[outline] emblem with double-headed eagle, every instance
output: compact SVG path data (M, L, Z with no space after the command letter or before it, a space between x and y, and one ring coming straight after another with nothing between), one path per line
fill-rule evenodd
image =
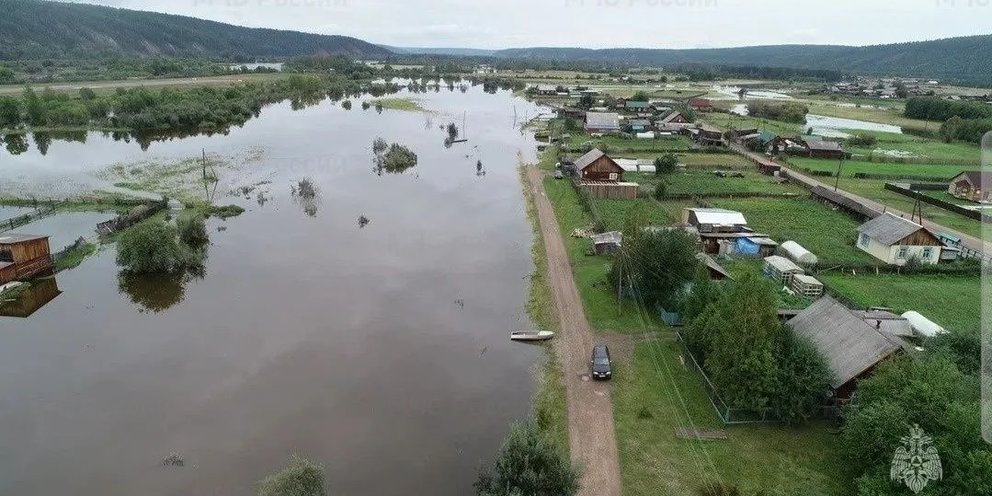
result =
M901 438L902 446L896 449L892 462L890 473L890 479L904 482L911 491L918 493L932 480L940 480L942 476L942 466L937 449L933 445L933 440L915 423L910 429L909 435Z

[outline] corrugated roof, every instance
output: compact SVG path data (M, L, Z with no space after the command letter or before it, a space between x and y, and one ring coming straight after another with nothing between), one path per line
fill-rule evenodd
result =
M833 375L831 386L836 388L847 383L902 347L904 342L893 336L887 336L868 324L857 315L829 296L825 296L815 302L787 323L796 332L810 339L825 359Z
M586 112L586 124L588 127L603 128L619 128L619 114L607 112Z
M772 255L764 258L764 262L772 266L781 273L798 272L804 272L804 270L787 258L776 255Z
M648 101L627 101L624 105L628 108L647 108L650 106Z
M682 116L681 112L675 111L673 111L668 114L661 119L660 120L661 123L669 123L674 119L680 116Z
M886 245L892 245L906 237L924 228L919 224L887 212L865 223L858 227L858 232L869 236L873 239Z
M0 236L0 244L10 244L31 241L41 239L45 239L50 236L39 235L23 234L5 234Z
M732 210L713 208L687 208L695 214L698 223L703 224L730 225L745 225L748 223L742 213Z
M575 159L574 165L577 170L582 170L587 167L593 162L606 154L597 148L594 148L576 160Z
M814 277L804 274L794 274L793 277L794 279L799 281L804 284L812 284L821 285L823 284Z

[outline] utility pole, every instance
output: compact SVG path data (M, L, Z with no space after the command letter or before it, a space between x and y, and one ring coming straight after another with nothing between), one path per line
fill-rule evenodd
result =
M844 155L842 154L839 160L838 167L836 175L835 182L834 193L838 190L840 176L841 174L841 170L844 158Z
M623 265L621 262L618 266L618 271L619 271L617 276L618 280L617 289L617 315L619 316L621 313L621 300L622 296L621 292L622 278L622 269ZM619 260L622 262L623 256L623 249L621 248Z

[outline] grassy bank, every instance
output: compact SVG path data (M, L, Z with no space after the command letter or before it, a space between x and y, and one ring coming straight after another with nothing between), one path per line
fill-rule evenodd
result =
M520 177L523 187L527 215L532 227L534 235L531 251L534 265L526 308L529 317L539 329L560 331L552 289L548 280L548 261L542 232L540 228L530 182L527 176L525 167L520 166ZM547 345L545 359L536 371L537 393L533 401L534 417L539 427L567 451L569 446L566 396L561 367L553 348Z
M856 276L833 273L825 273L817 276L828 286L849 299L864 307L875 306L888 307L899 313L911 310L918 312L949 330L968 332L976 332L980 329L981 315L980 301L981 291L981 282L979 277L936 275L861 274Z
M84 243L72 250L54 264L55 270L57 272L74 268L80 265L84 259L97 251L99 245L92 243Z
M638 345L630 365L619 369L614 378L612 396L625 496L681 496L693 493L706 482L719 481L736 486L753 495L760 490L769 495L848 495L842 463L838 455L838 438L829 432L826 425L816 423L797 428L769 425L723 427L714 412L698 376L684 365L676 342L651 342ZM691 426L701 429L724 429L728 439L706 441L679 439L675 430Z
M405 111L418 112L425 112L428 110L420 105L420 102L411 98L380 98L382 99L377 99L372 102L373 105L381 105L384 109Z

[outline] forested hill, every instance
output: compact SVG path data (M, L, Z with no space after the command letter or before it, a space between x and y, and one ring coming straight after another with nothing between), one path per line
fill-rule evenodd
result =
M835 70L846 73L936 77L992 86L992 43L992 34L927 41L858 47L827 45L787 45L708 49L648 49L628 48L606 49L556 48L529 48L501 50L494 54L501 57L561 60L577 60L628 63L642 65L665 65L690 63L738 66L753 66Z
M365 57L383 56L390 53L387 49L355 38L266 29L242 27L189 17L82 4L31 0L0 0L0 60L51 58L86 58L116 55L143 56L197 56L246 58L268 56L288 56L339 53Z

